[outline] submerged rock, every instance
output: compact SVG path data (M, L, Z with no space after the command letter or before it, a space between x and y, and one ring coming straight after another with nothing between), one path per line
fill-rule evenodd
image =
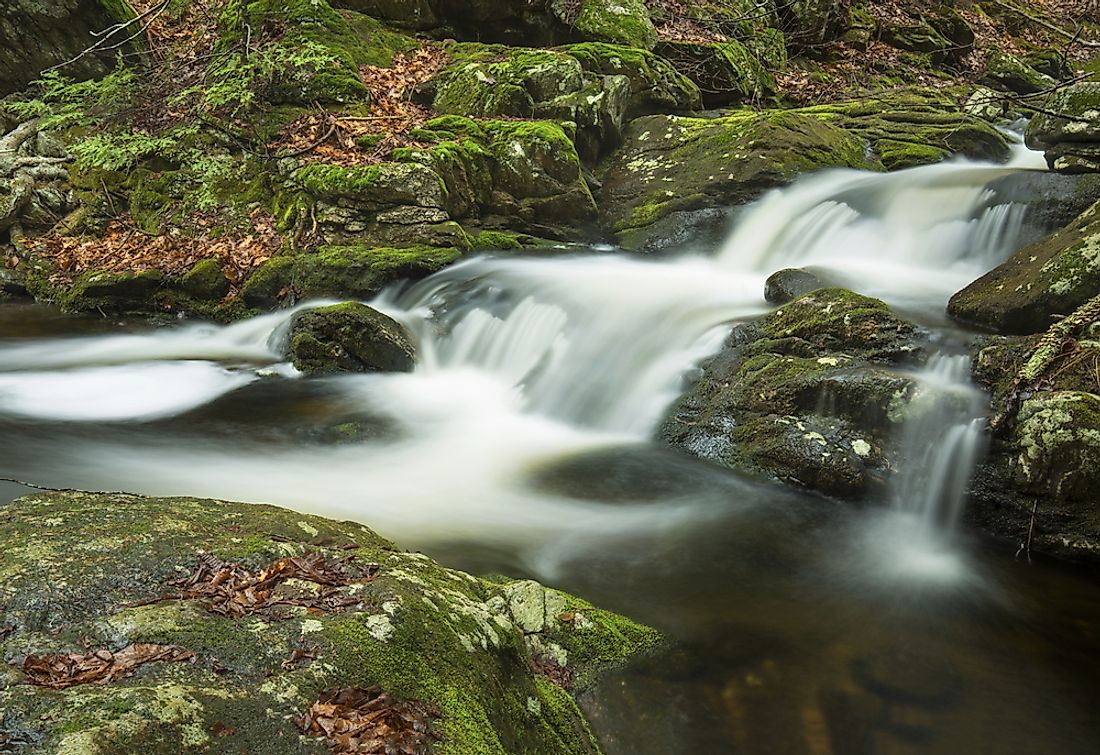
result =
M918 392L913 378L889 368L914 357L919 350L914 326L896 317L883 302L840 289L822 289L800 297L756 323L737 327L722 352L704 365L702 376L676 403L658 433L663 440L694 455L733 468L789 480L830 495L857 498L876 485L891 466L895 426L906 418L910 402Z
M295 316L291 324L288 355L295 367L306 374L341 372L392 372L411 371L415 363L415 351L412 336L404 326L386 315L364 304L356 302L347 303L305 311Z
M436 752L457 754L501 752L582 753L599 749L564 683L581 690L601 668L620 663L658 642L656 632L531 581L488 582L441 566L421 554L402 552L364 527L266 506L183 498L159 499L120 495L67 493L26 497L0 508L0 742L24 743L28 752L77 752L86 755L212 750L275 753L326 752L321 739L304 735L295 722L329 690L351 690L417 711ZM139 665L105 683L71 684L73 673L55 664L56 689L27 683L25 671L65 657L158 655L165 659ZM244 592L241 574L261 575L268 577Z
M1026 334L1045 330L1056 317L1067 315L1100 291L1100 201L1084 212L1069 226L1020 249L1005 262L951 297L947 313L960 321L981 326L1002 334Z

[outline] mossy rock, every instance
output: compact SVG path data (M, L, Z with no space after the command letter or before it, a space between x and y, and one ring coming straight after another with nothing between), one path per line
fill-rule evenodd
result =
M1084 81L1058 90L1044 106L1044 112L1035 114L1029 123L1025 133L1025 141L1030 148L1045 150L1047 163L1053 170L1071 173L1100 172L1100 82Z
M986 72L982 79L982 83L997 89L1018 94L1031 94L1050 89L1057 83L1053 78L1036 70L1016 56L1000 51L994 51L990 53Z
M953 47L952 43L930 24L922 20L917 20L912 23L892 24L883 25L878 32L883 42L900 50L928 54L931 65L940 65L947 61L949 51Z
M736 327L725 348L705 365L698 381L676 402L657 434L668 444L727 467L789 481L836 497L857 498L880 488L883 478L897 458L896 426L912 412L910 405L920 394L910 377L879 365L900 365L920 355L919 335L913 325L895 316L883 302L840 289L821 289L799 297L756 323Z
M699 87L704 105L709 108L749 101L760 101L775 94L776 86L773 73L782 70L785 60L777 67L766 64L758 53L742 42L702 43L670 41L663 41L656 48L657 52L672 62L676 68L693 80Z
M761 113L741 112L715 119L651 116L635 119L624 133L624 145L602 167L601 212L605 225L615 233L619 242L630 248L640 248L652 242L654 233L660 233L658 222L675 214L742 203L807 171L836 166L865 167L864 149L860 140L846 131L795 111L766 111Z
M1045 331L1056 317L1068 315L1100 291L1100 203L1095 203L1067 227L1020 249L1005 262L951 297L947 311L955 319L1005 334L1035 333Z
M268 506L184 498L157 499L113 494L64 493L25 497L0 508L0 627L0 652L6 662L0 675L0 736L27 743L24 752L79 752L83 755L194 751L201 749L263 753L326 752L320 740L302 735L293 723L325 689L378 686L399 700L419 700L439 710L432 723L438 753L597 753L598 747L570 694L534 671L534 664L564 664L582 689L601 669L623 662L657 643L658 633L531 581L488 582L441 566L420 554L403 552L364 527ZM238 563L255 572L277 559L301 556L316 551L331 559L352 555L350 571L376 563L376 576L332 589L350 604L339 612L288 605L237 618L208 612L198 600L164 598L179 589L172 583L194 572L199 555ZM136 643L172 644L195 654L193 662L146 663L132 676L104 684L82 684L58 690L26 685L12 661L32 653L84 653L87 646L115 651ZM299 578L276 588L289 599L316 597L323 586Z
M211 258L198 261L188 272L183 275L175 286L180 292L195 299L206 300L219 300L230 294L230 285L219 260Z
M364 304L355 302L346 303L300 312L292 320L289 338L288 356L295 368L308 375L341 372L409 372L415 366L415 349L411 335L405 327L388 316Z
M463 253L458 249L419 246L400 248L357 246L324 246L312 252L273 258L249 277L241 291L241 296L247 306L265 308L274 307L289 299L333 296L366 299L378 294L386 285L402 280L423 278L459 259Z
M822 48L840 37L851 25L852 4L844 0L789 0L777 4L777 9L786 38L790 49L809 55L821 53Z
M797 111L851 131L865 140L885 168L890 170L937 162L953 155L961 155L976 159L1003 161L1009 158L1011 150L1008 140L996 127L980 118L960 111L952 93L931 89L915 89L893 93L874 100L856 100L803 108Z
M699 109L702 104L699 88L690 78L678 72L672 63L656 54L641 49L605 43L580 43L560 48L576 59L587 73L603 76L624 76L630 81L630 95L625 107L624 120L655 113L680 113Z
M572 26L578 36L588 41L605 42L649 50L653 48L657 40L657 34L644 0L581 0L579 11L572 21Z
M68 312L98 311L117 314L149 311L154 294L165 286L165 276L159 271L151 270L134 273L114 273L94 270L79 275L67 288L55 289L53 298L62 309ZM35 291L36 298L45 298L40 291Z

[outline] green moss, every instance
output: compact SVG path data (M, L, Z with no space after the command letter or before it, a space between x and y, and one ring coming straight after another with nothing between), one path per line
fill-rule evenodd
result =
M688 77L678 72L670 62L646 50L605 43L589 42L565 46L561 49L579 61L585 71L602 76L626 75L630 82L630 96L625 115L627 119L654 112L674 112L695 110L701 108L702 102L698 85Z
M354 195L369 191L378 180L382 170L376 165L356 167L347 167L314 163L304 167L295 174L296 178L306 190L319 195L334 195L339 194Z
M945 149L926 144L901 141L890 139L880 139L877 143L877 148L881 162L887 170L896 170L939 162L949 156L949 152Z
M582 0L579 12L572 26L578 34L589 40L610 42L645 49L652 49L657 40L657 35L644 0Z
M473 239L473 250L504 250L519 249L533 245L536 240L526 235L500 231L485 230L478 233Z

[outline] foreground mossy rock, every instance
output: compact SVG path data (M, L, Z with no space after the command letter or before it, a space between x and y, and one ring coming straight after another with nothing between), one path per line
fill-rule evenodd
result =
M1044 112L1037 113L1029 123L1025 133L1026 144L1031 148L1044 150L1047 162L1051 169L1062 172L1100 172L1100 82L1084 81L1058 90L1044 106Z
M96 78L113 69L119 50L116 46L125 42L131 33L123 29L116 31L100 49L81 55L97 41L92 35L133 18L135 14L126 0L8 0L0 14L0 39L5 40L0 52L0 97L16 92L35 79L46 69L77 57L65 69L66 75L78 79ZM132 49L127 43L122 49Z
M1065 228L1020 249L1005 262L951 297L948 306L948 314L961 321L1006 334L1036 333L1045 330L1056 317L1068 315L1100 291L1100 202L1096 202Z
M418 246L399 248L359 246L325 246L311 252L273 258L249 277L240 294L248 307L269 308L284 302L303 298L344 297L369 298L377 294L386 286L400 280L423 278L460 259L462 252L457 248Z
M67 493L25 497L0 509L0 741L21 743L23 753L117 754L198 751L273 753L327 752L320 739L303 736L293 722L327 689L379 687L398 701L420 701L436 712L430 721L439 753L581 753L599 750L569 693L534 668L548 669L582 689L601 668L624 661L658 641L656 632L531 581L489 582L441 566L420 554L403 552L365 528L267 506L183 498L158 499L120 495ZM248 599L216 614L198 597L171 598L199 564L237 563L255 574L278 559L301 558L316 552L331 560L352 556L346 571L359 576L343 586L318 584L307 574L276 582L271 597L280 604L258 609ZM174 646L195 656L185 661L146 663L128 678L53 690L25 683L20 661L29 654L84 654L87 648L118 651L142 643Z
M975 524L1016 546L1025 542L1032 531L1032 551L1100 563L1100 504L1095 493L1100 486L1100 388L1094 368L1100 358L1100 326L1093 324L1028 385L1018 386L1016 381L1040 342L1040 336L990 338L974 355L973 368L976 380L990 389L992 406L1000 410L1011 404L1018 408L1005 432L994 438L990 452L977 471L967 515Z
M792 481L829 495L857 498L875 486L893 465L895 427L907 417L919 391L912 378L888 368L914 360L919 351L914 325L895 317L883 302L841 289L821 289L796 299L757 322L737 327L720 353L705 364L699 381L676 403L658 433L664 441L701 458L732 468Z
M744 203L804 172L835 166L864 167L864 148L859 139L846 131L794 111L766 111L761 113L743 112L720 118L710 119L669 116L650 116L634 120L625 131L623 146L603 165L601 207L604 224L615 233L620 244L629 248L642 248L658 242L683 213Z
M339 372L382 372L411 371L415 364L415 350L411 334L402 324L364 304L353 302L340 304L301 312L293 318L289 338L288 357L297 369L307 374Z

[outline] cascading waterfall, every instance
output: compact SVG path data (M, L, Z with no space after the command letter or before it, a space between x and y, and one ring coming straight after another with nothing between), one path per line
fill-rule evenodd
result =
M970 360L964 355L934 354L923 369L914 375L917 381L917 394L910 406L911 417L904 428L902 467L895 480L894 501L896 507L915 516L928 534L951 532L961 513L970 476L982 449L985 436L982 395L969 381Z
M396 437L336 448L311 446L256 449L240 441L134 442L131 431L84 445L72 440L65 449L68 484L113 488L122 466L141 493L181 493L266 501L368 521L385 533L416 545L458 536L543 543L580 531L620 532L677 516L675 505L620 511L529 487L530 475L561 459L621 443L645 443L694 363L718 349L730 323L762 314L765 276L784 266L811 266L821 277L933 319L941 314L947 297L1004 257L1019 243L1023 206L997 203L986 184L1017 168L953 162L884 175L837 169L810 176L745 208L718 256L652 260L605 254L534 258L490 257L468 260L405 289L388 291L371 304L408 324L419 340L420 361L412 374L331 377L311 384L397 427ZM279 345L293 310L223 327L195 324L143 333L0 345L0 414L67 422L144 422L179 415L237 392L261 391L295 374L279 361ZM956 501L967 464L944 465L934 486L906 476L899 498ZM977 453L969 430L950 435L952 461ZM925 475L940 462L931 457L913 462ZM929 515L944 522L956 514ZM462 499L461 511L447 504Z

